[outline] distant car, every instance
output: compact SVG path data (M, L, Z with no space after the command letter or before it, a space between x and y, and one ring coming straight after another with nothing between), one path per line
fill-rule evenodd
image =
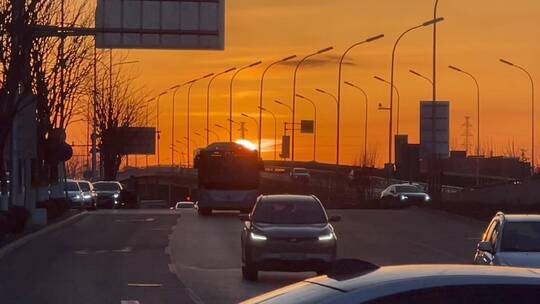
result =
M82 180L77 181L77 182L82 192L83 204L85 208L93 210L97 209L97 195L95 191L91 182Z
M516 215L506 214L499 212L491 221L483 235L478 245L474 259L475 264L495 265L521 267L540 268L540 215Z
M431 198L420 186L413 184L395 184L391 185L381 192L380 199L383 206L388 207L401 207L413 205L418 205L430 202Z
M243 302L245 304L263 303L268 304L282 303L293 304L323 303L328 304L355 303L386 304L447 304L462 303L507 304L511 303L528 304L538 303L540 295L540 271L536 269L501 267L497 268L484 266L466 265L406 265L368 268L355 274L351 274L347 271L308 279L267 293Z
M120 201L120 195L123 189L122 184L116 181L101 181L99 182L94 182L93 186L97 195L97 202L98 208L118 208L124 203Z
M176 210L183 209L194 209L195 207L195 203L190 201L185 201L181 202L177 202L175 206L173 207L170 208Z
M68 179L65 184L65 190L67 194L67 197L69 201L72 208L80 208L84 207L83 191L81 189L77 181L75 180Z
M290 174L291 179L294 181L296 181L305 183L309 183L311 176L308 170L304 168L293 168Z
M250 215L241 215L240 218L244 223L241 236L242 260L242 272L244 280L257 281L258 271L315 271L322 274L329 264L336 259L337 239L333 226L328 222L339 221L339 216L328 218L324 208L318 198L314 196L286 195L270 195L259 197Z

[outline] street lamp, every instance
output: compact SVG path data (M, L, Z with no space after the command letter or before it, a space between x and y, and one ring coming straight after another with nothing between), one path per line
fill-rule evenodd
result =
M160 165L160 109L159 104L160 106L159 100L160 102L160 97L168 93L166 92L168 91L162 91L156 98L156 108L157 106L156 112L157 110L156 117L156 124L157 144L157 162L158 168Z
M262 74L261 79L260 87L259 110L259 140L258 144L259 152L259 157L261 157L261 148L262 128L263 128L262 123L262 113L264 110L263 99L264 79L266 74L271 67L280 63L282 63L288 61L297 57L296 55L291 55L293 56L286 57L280 60L273 62L266 67Z
M259 107L259 109L270 114L273 118L274 122L274 160L277 160L277 119L275 114L271 111L263 107ZM262 120L262 117L261 118Z
M476 151L477 161L476 166L477 164L476 173L476 183L478 186L479 182L479 168L480 146L480 89L479 84L477 80L472 74L461 69L457 67L450 65L449 68L457 72L459 72L468 76L474 81L476 87L477 95L477 142Z
M152 98L151 98L146 101L146 111L145 126L148 127L149 123L149 103L156 99L154 98L156 97ZM148 158L148 154L145 155L146 168L150 167L149 166Z
M399 134L400 112L400 95L398 90L397 87L390 82L378 76L374 76L374 78L391 86L393 86L394 89L396 93L397 100L396 102L397 106L397 110L396 129L396 134Z
M253 121L258 129L259 126L259 123L257 119L247 114L243 113L241 113L241 115Z
M222 129L230 133L230 130L226 128L219 124L215 124L215 127Z
M532 121L531 136L532 134L531 151L531 175L534 175L535 171L535 86L533 78L531 74L525 68L521 66L504 59L500 59L500 62L523 71L528 77L530 81L532 90L531 114Z
M410 69L409 72L414 75L419 77L427 81L432 85L433 85L433 81L427 77L419 73L414 70Z
M205 76L190 81L189 83L187 95L187 109L186 114L187 118L186 123L187 121L187 143L186 147L187 163L188 169L190 165L190 100L191 90L194 84L199 81L213 76L215 74L213 73L209 73L211 74L203 75Z
M346 50L342 55L339 62L338 76L337 89L337 98L338 102L337 109L337 145L336 143L337 149L337 155L336 164L339 165L339 159L340 155L339 151L340 143L340 120L341 114L340 116L341 108L341 93L342 73L343 63L346 56L352 49L360 45L378 40L385 36L381 34L369 38L363 41L355 43L348 48Z
M309 54L301 59L297 64L294 71L293 81L292 114L292 144L291 161L295 161L295 125L296 103L296 92L297 74L301 64L310 58L317 55L333 50L333 47L327 47L316 52Z
M326 95L329 96L335 101L337 109L339 109L339 102L337 98L332 94L322 89L318 88L315 90L318 92ZM336 146L336 165L339 165L339 147L340 146ZM340 133L339 132L339 124L336 130L336 137L338 138L336 144L339 145L340 141L339 140Z
M389 154L388 163L391 164L392 162L392 135L393 105L394 80L395 53L396 54L397 47L402 38L408 33L414 30L432 25L433 25L444 20L441 16L440 18L435 18L431 20L410 28L402 33L398 38L393 46L391 63L390 98L390 111L389 120L390 124L389 139L388 137L389 143Z
M236 71L233 75L230 81L230 90L229 94L230 99L229 104L229 126L230 134L229 141L232 142L232 128L233 118L232 120L233 114L233 83L237 75L242 71L249 68L254 67L261 64L262 62L263 61L258 61L238 69Z
M368 96L366 92L360 87L350 82L346 81L343 83L358 90L364 95L365 103L365 116L364 137L364 156L363 163L364 167L367 167L367 154L368 134Z
M184 87L186 85L190 84L190 82L186 82L181 84L179 84L171 87L166 91L173 91L172 98L172 105L171 136L171 163L174 168L174 164L175 166L174 157L175 139L175 106L176 104L175 99L176 95L180 88Z
M313 151L313 161L316 162L316 148L317 130L317 121L318 123L317 116L317 108L315 102L312 100L311 99L299 94L296 94L297 97L304 100L308 102L313 106L314 112L314 128Z
M278 104L285 107L289 109L292 115L293 109L290 105L289 105L285 103L278 100L274 100L274 103Z
M209 132L210 120L210 114L209 116L210 108L210 91L211 85L215 79L221 75L223 75L233 71L236 70L236 67L232 67L222 72L216 74L209 80L207 88L206 112L206 144L209 145L209 136L210 130Z

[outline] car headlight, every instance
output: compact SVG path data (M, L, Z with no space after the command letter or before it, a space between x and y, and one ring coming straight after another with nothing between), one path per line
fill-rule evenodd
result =
M401 201L404 201L408 199L409 198L405 195L400 195L399 197Z
M115 200L114 203L116 205L118 205L118 201Z
M92 196L88 194L84 195L83 196L84 199L88 199L92 198Z
M426 194L425 199L426 202L431 200L431 197L430 196Z
M330 241L334 239L335 237L333 233L331 231L330 233L319 236L318 239L320 241Z
M119 196L119 194L118 193L114 193L113 196L114 198L118 198Z
M263 235L252 232L250 234L250 238L255 241L266 241L267 239L267 237Z

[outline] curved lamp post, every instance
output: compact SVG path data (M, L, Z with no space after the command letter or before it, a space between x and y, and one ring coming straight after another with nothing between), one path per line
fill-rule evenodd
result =
M369 104L368 100L368 96L366 92L360 87L350 82L346 81L343 83L358 90L363 94L365 102L365 115L364 136L364 149L363 166L367 168L367 155L368 135L368 104Z
M229 141L232 142L232 137L233 131L232 133L233 113L233 83L235 79L240 72L244 70L261 64L262 62L263 61L258 61L238 69L236 71L233 75L230 81L230 90L229 94L230 99L229 104L229 124L230 136Z
M209 132L210 120L210 89L213 82L216 78L220 76L236 70L236 67L232 67L222 72L216 74L209 80L207 88L206 112L206 129L205 127L206 133L206 144L209 145L209 136L210 130Z

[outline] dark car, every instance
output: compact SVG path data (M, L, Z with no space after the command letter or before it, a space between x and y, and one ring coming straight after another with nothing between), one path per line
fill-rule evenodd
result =
M383 207L402 207L414 205L421 205L427 203L431 201L431 197L419 186L415 184L410 184L406 183L404 184L396 184L388 186L385 190L383 190L380 197L381 203Z
M118 208L121 204L120 199L120 195L123 189L121 183L114 181L102 181L93 183L94 189L97 195L97 202L98 208Z
M243 302L247 304L261 303L270 304L282 303L293 304L324 303L329 304L354 303L385 304L448 304L461 303L506 304L512 303L527 304L539 303L540 294L540 271L536 269L466 265L416 265L377 267L374 265L354 274L348 272L346 267L340 267L343 272L331 273L327 276L322 276L311 278L295 284L281 288Z
M336 216L329 219L322 204L316 196L286 195L270 195L259 197L250 215L241 215L244 225L241 236L242 256L242 273L245 280L256 280L258 276L258 271L315 271L322 274L326 269L328 264L335 260L336 255L337 241L336 235L332 226L329 222L341 220Z

